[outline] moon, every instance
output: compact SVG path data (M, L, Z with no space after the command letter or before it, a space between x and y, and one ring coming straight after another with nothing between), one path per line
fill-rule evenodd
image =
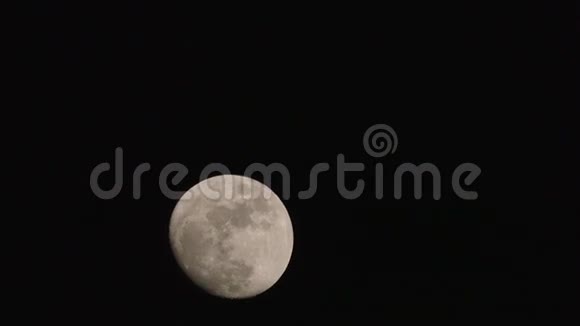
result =
M293 228L288 212L279 197L267 186L251 178L237 175L220 175L203 180L184 193L175 207L171 216L169 231L170 244L174 255L180 267L193 282L210 294L221 297L234 299L254 297L271 288L280 278L289 264L293 248Z

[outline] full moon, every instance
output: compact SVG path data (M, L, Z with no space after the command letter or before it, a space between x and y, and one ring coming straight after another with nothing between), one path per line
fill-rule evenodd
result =
M279 197L267 186L251 178L235 175L220 175L201 181L186 192L178 202L171 216L169 231L170 243L177 262L188 277L196 284L210 294L226 298L247 298L255 296L271 288L280 278L289 264L293 247L293 228L288 212Z

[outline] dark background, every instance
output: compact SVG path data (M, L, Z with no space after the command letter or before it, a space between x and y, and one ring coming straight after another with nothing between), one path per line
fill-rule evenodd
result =
M52 2L32 7L34 50L27 54L31 76L25 82L35 88L34 100L45 105L34 117L44 135L35 139L37 158L49 161L42 173L51 177L51 194L56 196L58 229L51 238L57 246L45 263L57 274L41 297L56 305L49 314L77 324L126 321L164 325L188 325L210 321L320 321L365 324L400 319L459 317L473 319L543 315L562 310L573 303L565 295L571 290L565 276L576 273L575 230L567 225L579 214L573 202L578 196L577 149L572 143L573 120L564 113L576 108L569 103L572 73L572 29L561 16L567 9L552 5L459 2L391 4L374 8L329 7L277 8L209 8L184 4L133 2L68 6ZM168 223L175 201L162 196L158 184L159 172L167 163L183 163L191 172L175 189L185 190L197 183L203 166L218 161L240 175L250 163L285 163L291 173L291 198L285 202L294 226L295 245L291 262L281 280L267 292L251 300L233 301L212 297L202 292L182 274L172 256L168 240ZM392 174L398 164L431 162L440 168L443 184L442 200L435 201L428 190L422 200L413 199L410 179L406 181L403 200L392 199ZM124 188L114 200L100 200L89 190L89 173L99 162L113 162L115 147L124 148ZM397 130L399 150L380 160L366 154L361 141L366 128L383 122ZM349 162L365 162L367 171L348 174L347 183L351 188L359 177L366 181L365 195L355 200L342 200L336 189L336 155L343 152ZM479 165L483 173L470 188L480 193L476 201L462 201L452 192L450 180L454 168L465 161ZM297 192L308 187L310 167L319 162L329 162L331 171L321 175L316 197L298 201ZM141 200L132 199L131 176L136 165L149 162L153 170L144 175ZM378 162L385 164L385 199L374 199L372 167ZM272 189L281 194L281 179L274 178ZM103 187L113 184L112 174L101 179Z

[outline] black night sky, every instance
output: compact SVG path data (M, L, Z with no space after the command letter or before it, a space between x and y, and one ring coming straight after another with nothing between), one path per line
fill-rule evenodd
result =
M576 232L565 225L577 217L577 147L572 146L572 120L559 113L571 105L565 101L572 47L558 16L564 9L554 4L518 6L495 3L440 2L392 4L379 8L321 7L289 8L209 8L188 4L130 1L113 4L61 5L52 2L34 7L32 14L38 22L29 59L34 76L28 83L37 89L35 99L53 108L37 115L51 131L36 155L56 160L50 174L63 205L54 255L46 262L58 270L51 301L58 304L50 315L75 324L130 322L134 324L190 325L208 322L315 322L365 325L400 320L455 318L477 319L546 315L570 305L565 294L570 288L564 276L574 274L572 249ZM167 163L185 164L190 173L172 189L185 190L197 183L203 166L218 161L238 175L251 163L283 163L291 173L291 198L284 201L292 219L295 237L292 260L276 286L252 300L232 301L207 295L184 276L173 258L168 239L168 220L177 201L165 198L159 188L159 173ZM412 179L405 179L402 200L394 199L392 185L395 168L403 163L434 163L441 171L442 199L433 200L431 179L424 178L424 198L413 199ZM111 201L97 198L88 186L91 170L101 162L113 162L116 147L124 149L124 181L121 193ZM376 124L388 124L398 133L398 151L380 159L366 154L362 141L366 129ZM348 188L365 179L366 187L360 199L342 199L336 185L336 155L343 154L348 162L364 162L366 171L346 174ZM464 200L455 195L450 183L455 167L466 162L477 164L483 172L467 189L479 192L478 200ZM296 194L308 188L310 167L319 162L329 162L331 170L320 175L316 196L301 201ZM142 198L132 199L132 171L146 161L152 168L142 178ZM379 201L374 195L374 165L384 164L385 197ZM112 172L101 177L102 186L113 186ZM274 175L271 188L281 193L281 179Z

